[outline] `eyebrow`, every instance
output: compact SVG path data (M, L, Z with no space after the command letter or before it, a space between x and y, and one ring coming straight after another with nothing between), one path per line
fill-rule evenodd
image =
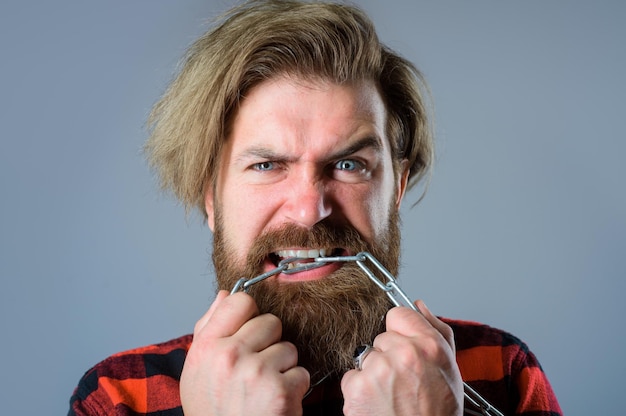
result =
M271 160L284 160L285 158L284 156L280 156L275 152L267 147L261 146L254 146L247 149L241 154L236 158L235 162L245 162L251 158L257 158Z
M347 157L364 149L370 148L377 152L380 152L382 148L382 144L378 138L374 136L368 136L356 141L346 148L339 151L326 158L325 162L341 159ZM267 147L261 145L259 146L254 146L247 149L236 158L236 162L243 162L250 158L262 158L262 159L278 161L289 162L293 161L293 158L278 153Z
M374 136L367 136L352 144L348 147L344 149L333 155L328 159L331 160L342 159L360 151L364 149L370 148L377 152L380 152L382 148L382 144L378 138Z

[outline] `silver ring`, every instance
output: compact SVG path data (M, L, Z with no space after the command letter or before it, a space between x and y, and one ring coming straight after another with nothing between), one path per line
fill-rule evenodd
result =
M355 369L361 371L363 362L365 359L375 348L370 345L361 345L355 349L353 361Z

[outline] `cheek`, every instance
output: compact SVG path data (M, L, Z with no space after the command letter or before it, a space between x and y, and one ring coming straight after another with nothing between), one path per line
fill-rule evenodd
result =
M387 235L387 231L390 213L390 207L392 207L392 201L393 195L390 193L385 193L374 198L370 213L370 222L371 220L373 234L375 239L383 235Z
M393 192L388 192L382 187L369 187L366 189L351 192L347 191L338 193L342 212L346 221L356 228L366 241L370 242L374 242L381 236L386 235L393 195Z
M395 209L396 193L396 189L393 174L387 175L386 176L383 184L372 191L370 198L371 202L369 212L370 219L373 235L375 239L388 233L389 220L392 209Z
M223 233L225 239L239 261L244 261L249 250L258 236L263 232L271 218L271 203L272 199L264 192L260 193L250 189L243 189L238 186L234 192L223 192L220 199L221 218Z

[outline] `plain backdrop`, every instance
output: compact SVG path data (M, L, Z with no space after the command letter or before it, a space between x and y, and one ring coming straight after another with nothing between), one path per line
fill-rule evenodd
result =
M427 198L411 210L418 194L410 195L403 209L402 285L413 298L422 298L439 315L480 321L509 330L527 342L538 356L567 415L621 414L625 360L624 313L626 234L625 145L626 3L619 1L368 1L359 2L373 17L383 41L413 61L423 70L432 88L437 114L438 158ZM91 365L118 351L169 339L190 332L215 295L210 260L211 235L198 215L187 216L174 199L160 191L142 155L147 113L174 74L178 60L188 45L208 28L208 21L234 2L205 0L9 1L0 4L0 271L1 389L2 414L42 415L65 414L74 385Z

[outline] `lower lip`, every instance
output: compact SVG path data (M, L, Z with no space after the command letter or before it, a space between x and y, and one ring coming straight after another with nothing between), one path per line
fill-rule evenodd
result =
M292 274L287 274L281 273L276 276L277 280L281 282L299 282L320 280L327 277L334 272L341 268L342 264L338 262L333 262L317 268ZM266 264L265 271L269 271L277 267L273 263L269 262L271 264Z

